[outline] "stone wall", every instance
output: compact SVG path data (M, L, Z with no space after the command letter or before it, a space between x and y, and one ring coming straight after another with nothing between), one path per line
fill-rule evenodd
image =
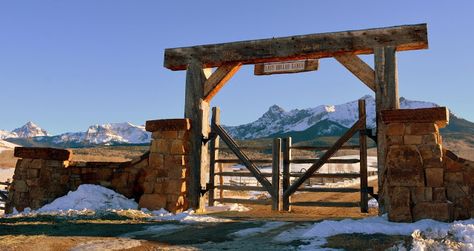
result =
M97 184L114 190L130 198L135 198L137 201L143 193L143 187L140 183L141 178L148 167L148 153L133 161L120 163L108 162L76 162L70 161L71 153L67 150L47 148L15 148L15 156L20 158L17 162L13 178L13 182L10 187L9 196L6 206L6 211L10 213L14 207L20 211L27 207L36 209L64 195L69 191L76 190L79 185L84 184Z
M68 150L48 148L25 148L21 147L15 148L15 156L19 158L16 166L12 184L9 189L9 196L6 206L6 212L10 213L15 208L20 211L26 208L36 209L76 189L80 184L97 184L114 190L129 198L133 198L138 202L140 207L152 210L164 208L173 212L179 212L188 209L186 192L189 152L188 141L190 125L190 121L185 119L161 120L147 122L147 130L153 131L153 139L148 153L132 161L116 163L112 162L78 162L70 161L72 155Z
M449 114L446 108L431 108L429 109L391 110L382 112L382 119L387 125L387 153L385 163L386 168L384 189L385 193L385 201L390 221L409 222L427 218L443 221L449 221L469 218L474 215L473 207L474 191L474 162L459 158L451 152L443 148L439 129L445 126L449 120Z

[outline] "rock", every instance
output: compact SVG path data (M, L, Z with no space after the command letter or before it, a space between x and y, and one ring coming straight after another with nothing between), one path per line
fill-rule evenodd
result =
M411 222L412 218L410 204L410 190L406 187L390 187L388 193L388 202L389 208L388 213L388 217L390 221L401 222Z
M386 166L387 170L387 181L390 186L424 186L424 174L422 158L416 147L412 146L403 146L395 147L391 146L388 151L387 158Z
M452 203L448 202L423 202L415 204L413 211L413 220L417 221L423 219L433 219L435 220L449 222L453 220L453 207Z
M443 168L427 168L426 170L425 168L426 184L429 187L443 187L444 185L444 172Z
M18 158L31 159L54 160L61 160L59 161L69 160L71 156L71 152L69 150L50 148L23 147L15 147L14 152L14 156Z
M166 208L166 202L167 204L166 195L160 194L145 194L143 195L142 195L139 201L139 207L142 208L146 208L150 210L158 210L162 208Z

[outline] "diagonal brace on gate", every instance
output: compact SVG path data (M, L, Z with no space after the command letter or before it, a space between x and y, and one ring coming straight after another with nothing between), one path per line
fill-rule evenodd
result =
M258 168L248 157L245 153L240 150L238 145L226 131L219 125L212 123L212 130L216 132L219 136L228 146L232 151L242 162L263 187L273 196L275 196L272 188L272 184L266 179Z
M323 156L319 159L300 177L285 191L283 193L283 197L288 197L295 192L298 188L300 186L317 171L341 148L344 144L346 142L357 132L358 132L363 125L366 119L366 116L364 116L359 118L359 119L342 137L337 140L331 148L327 150Z

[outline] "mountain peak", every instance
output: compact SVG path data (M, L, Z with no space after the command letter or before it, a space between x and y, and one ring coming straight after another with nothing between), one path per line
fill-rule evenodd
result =
M48 135L47 131L43 129L34 123L30 121L28 121L25 125L12 131L13 134L14 132L17 136L18 137L24 138L28 138L40 136L48 136Z
M268 110L267 112L263 114L262 118L265 120L269 120L267 119L273 120L282 118L285 113L285 110L279 106L277 105L272 105Z

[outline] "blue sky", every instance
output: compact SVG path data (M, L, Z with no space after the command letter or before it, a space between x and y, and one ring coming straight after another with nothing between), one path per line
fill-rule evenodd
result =
M474 87L474 53L472 49L474 42L474 1L386 1L184 1L80 0L72 1L14 1L0 0L0 129L11 130L30 120L35 122L52 133L71 131L83 131L91 124L129 121L136 124L144 124L145 120L163 118L178 118L183 116L185 71L172 72L163 67L163 54L165 48L302 34L380 27L407 24L428 23L429 50L398 52L400 95L412 99L431 101L447 106L459 115L474 121L473 99ZM333 59L322 59L319 71L309 73L253 77L253 67L244 66L215 98L211 104L221 106L223 123L233 125L253 121L275 103L286 109L313 107L322 104L338 104L356 99L372 92ZM362 58L372 65L372 55Z

